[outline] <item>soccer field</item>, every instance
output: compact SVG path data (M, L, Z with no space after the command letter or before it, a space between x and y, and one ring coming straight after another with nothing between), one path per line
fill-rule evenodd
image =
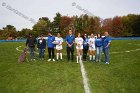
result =
M0 43L0 93L85 93L83 82L83 78L82 77L80 64L78 64L75 62L67 62L66 59L66 50L64 46L63 52L64 56L63 57L63 62L47 62L47 57L49 56L45 55L45 61L40 61L39 59L35 62L27 62L22 64L18 64L17 61L18 57L21 52L16 50L17 47L19 47L19 51L23 49L25 44L23 43L18 43L14 42L16 43ZM103 62L99 63L95 63L85 62L83 63L87 74L88 81L91 92L92 93L139 93L140 89L140 72L139 74L140 68L139 69L140 63L140 40L121 40L119 41L115 40L117 41L112 41L111 46L110 57L111 55L111 61L109 65L105 65ZM47 50L46 53L47 54Z

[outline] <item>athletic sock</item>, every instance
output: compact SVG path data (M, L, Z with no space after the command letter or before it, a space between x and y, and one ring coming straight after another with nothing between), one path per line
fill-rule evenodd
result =
M95 60L95 55L93 55L93 60Z
M57 53L57 61L59 57L59 53Z
M82 56L80 54L79 59L80 57L80 63L82 60Z
M78 60L79 56L77 56L77 63L80 63L78 62L79 58Z
M62 61L62 53L60 53L60 57Z
M92 59L92 55L89 55L90 59L91 61Z

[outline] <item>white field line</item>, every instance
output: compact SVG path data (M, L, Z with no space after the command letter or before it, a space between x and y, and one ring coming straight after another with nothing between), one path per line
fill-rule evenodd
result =
M24 51L22 50L18 49L22 47L23 46L19 46L15 48L17 49L16 50L20 52ZM39 54L37 51L36 54ZM28 51L27 53L29 53Z
M109 54L117 54L126 53L138 51L140 50L140 48L133 50L129 50L121 52L112 52Z
M87 74L83 63L84 62L80 61L81 70L83 81L83 82L85 93L91 93L90 86L88 82ZM136 50L132 50L121 52L111 52L111 54L125 53L134 52L135 51L139 51L140 49L134 49ZM22 47L23 46L18 46L16 49L16 50L22 52L20 51L23 51L18 49ZM28 51L28 53L29 53L29 52ZM36 53L37 53L37 52L36 51Z
M80 61L81 70L83 81L83 82L85 93L91 93L91 91L89 85L87 76L86 71L84 65L82 61ZM22 47L23 46L19 46L15 49L18 51L22 52L22 50L18 49ZM28 51L28 53L29 53L29 52Z
M87 75L84 65L82 61L80 61L81 70L83 81L83 82L85 93L91 93L90 87L88 81Z
M140 48L133 50L129 50L121 52L110 52L110 54L117 54L126 53L138 51L140 50ZM18 49L22 47L23 46L19 46L15 48L17 49L15 50L22 52L22 50ZM40 54L38 52L35 53ZM28 53L29 53L29 52L28 51ZM46 54L46 53L45 52L45 54Z
M23 46L19 46L15 48L17 49L16 50L21 52L23 51L18 49L21 47Z

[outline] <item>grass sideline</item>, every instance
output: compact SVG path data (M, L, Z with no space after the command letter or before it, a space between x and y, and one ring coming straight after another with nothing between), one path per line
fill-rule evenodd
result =
M80 65L72 62L67 63L65 55L64 58L63 62L47 62L47 55L44 57L46 57L44 62L40 62L38 59L36 62L32 62L20 64L17 63L17 59L19 55L22 52L16 51L16 47L21 46L19 45L24 45L24 43L12 43L8 42L10 43L0 43L0 93L84 93L84 91L81 72L80 71ZM140 90L139 82L140 74L139 75L140 67L139 69L140 63L140 58L139 60L140 51L126 52L123 51L125 51L134 50L138 48L140 48L140 40L125 40L121 41L117 40L119 41L112 41L111 48L111 52L125 52L123 53L119 54L111 54L111 61L109 65L106 65L102 63L90 63L88 62L84 63L87 73L89 81L90 87L93 93L138 93ZM66 55L65 48L64 46L63 54ZM20 48L21 49L24 47Z

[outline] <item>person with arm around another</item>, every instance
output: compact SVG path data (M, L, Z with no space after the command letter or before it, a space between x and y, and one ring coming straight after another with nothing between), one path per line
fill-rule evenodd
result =
M105 64L109 64L110 60L110 56L109 53L110 49L111 39L108 32L104 32L105 37L103 39L103 50L105 57Z

